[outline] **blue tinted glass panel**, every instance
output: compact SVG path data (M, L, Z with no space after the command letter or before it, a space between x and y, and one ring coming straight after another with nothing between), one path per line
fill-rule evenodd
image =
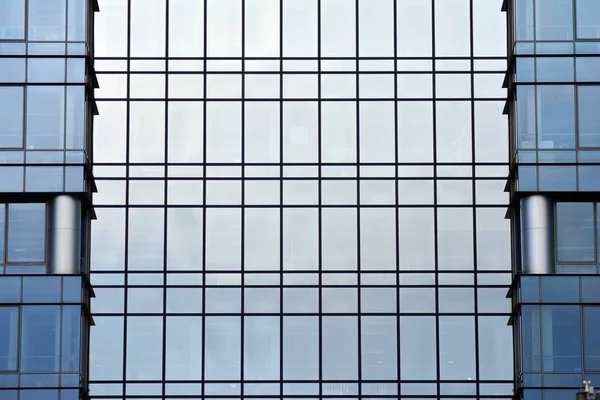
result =
M4 276L0 278L0 303L21 303L21 277L10 277Z
M32 41L65 41L66 37L66 0L29 0L29 5L28 20L29 24L28 29L28 39Z
M567 276L560 277L556 276L545 276L541 278L542 286L542 303L579 303L579 278L574 276L565 277Z
M33 86L28 88L27 93L27 126L26 143L27 149L62 149L64 142L64 131L65 127L64 114L64 106L65 88L58 86Z
M567 261L593 262L595 259L595 237L594 208L592 203L556 203L556 210L557 250L557 258L559 262Z
M280 317L262 316L260 317L244 317L244 379L255 380L275 380L280 379Z
M25 0L4 0L0 2L0 40L23 40L25 35Z
M21 347L21 370L25 372L55 372L59 371L60 361L59 353L61 332L60 313L60 306L23 306L22 311L22 327L21 334L22 340Z
M582 302L596 303L600 303L600 290L597 289L600 288L600 276L586 276L581 278L581 296Z
M85 110L85 93L84 86L69 86L67 89L67 101L66 132L66 149L84 149Z
M205 379L239 380L241 373L240 369L241 353L241 324L240 317L205 317Z
M538 303L540 302L540 298L539 277L527 276L523 276L520 283L521 289L521 302Z
M530 57L524 58L525 57L520 57L516 59L517 73L517 82L535 82L535 59ZM517 90L518 90L522 87L520 85Z
M22 390L20 394L20 400L58 400L59 396L58 397L59 392L58 389L29 389L27 390Z
M19 315L17 307L0 307L0 371L13 371L17 369L18 351L18 335Z
M23 277L23 299L24 303L60 303L61 299L61 278L57 276L45 276L41 277Z
M8 239L7 258L8 262L43 262L45 258L45 233L46 221L45 204L41 203L26 204L10 204L8 215Z
M583 147L600 147L600 114L598 111L598 104L600 104L600 86L579 86L578 91L579 146Z
M585 357L585 370L600 370L600 342L598 339L600 332L600 307L584 307L584 335Z
M530 149L536 147L536 123L535 86L517 86L517 119L518 141L518 147L521 149Z
M568 85L537 86L537 107L538 139L538 147L541 149L570 149L575 147L575 93L574 86Z
M578 57L576 60L576 78L578 82L595 82L600 81L600 57Z
M6 207L4 204L0 204L0 265L1 267L4 263L5 259L5 231L6 225L5 221L6 213ZM1 294L1 289L0 292Z
M573 40L573 0L535 0L536 8L535 12L536 20L536 40Z
M24 91L22 87L0 87L0 148L22 148L23 144L23 115L24 105L23 101Z
M572 166L539 166L539 189L543 191L545 190L550 191L575 191L577 183L576 172L576 167Z
M82 281L81 277L77 276L64 276L63 279L63 302L66 303L73 302L77 303L81 302L82 298Z
M600 166L579 166L578 169L578 177L579 191L600 191L600 181L598 178L600 175Z
M563 57L537 57L537 82L570 82L574 80L574 58Z
M577 12L577 38L582 39L600 39L600 2L597 0L576 0Z
M534 2L530 0L516 0L514 2L516 25L516 40L534 40Z
M80 355L81 319L81 306L63 306L62 325L62 337L61 360L61 371L80 372Z
M85 0L69 0L68 9L68 34L67 41L84 41L86 38L86 4L89 3Z
M541 328L542 327L543 370L547 372L576 372L581 371L582 364L581 355L581 335L580 306L542 306Z
M522 361L522 367L524 372L541 370L541 337L540 314L540 310L539 306L523 306L521 313L521 329Z

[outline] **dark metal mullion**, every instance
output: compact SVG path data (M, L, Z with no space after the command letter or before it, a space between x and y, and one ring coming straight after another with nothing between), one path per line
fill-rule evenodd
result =
M279 175L280 187L279 198L280 202L279 213L280 218L279 225L280 232L279 239L280 283L280 311L282 315L280 318L279 333L279 377L280 381L279 386L279 394L283 396L284 390L284 332L284 274L283 268L284 262L284 173L284 153L283 144L284 140L283 107L283 49L283 12L284 2L279 0L279 33L279 64L280 68L279 75L279 97L278 101L279 111Z
M201 239L202 253L201 267L204 272L206 268L206 198L207 187L205 178L207 169L206 164L207 151L206 146L207 139L206 130L207 125L206 121L207 113L206 111L207 105L206 99L207 95L207 81L206 77L207 61L207 24L208 0L203 0L203 69L202 78L203 84L202 131L202 169L203 173L202 186L202 235ZM201 395L204 396L206 384L205 385L206 373L206 288L205 283L206 275L202 274L202 294L201 317L201 354L197 356L201 357Z
M360 164L361 160L360 155L360 87L360 62L358 57L360 53L359 41L360 35L360 2L365 0L355 0L355 25L356 31L355 36L356 62L355 66L356 70L356 147L356 159L357 163L356 172L356 246L357 290L357 306L358 314L356 323L357 333L357 357L358 363L357 378L360 383L362 380L362 337L361 292L361 244L360 235L361 229L360 218L361 214L360 197ZM362 396L362 384L358 384L358 397Z
M317 110L317 149L318 147L317 156L318 168L317 177L318 203L317 214L318 221L317 225L318 233L318 295L318 367L318 380L319 378L318 389L319 397L322 398L324 394L323 387L323 310L323 303L322 299L323 295L323 258L322 243L323 237L322 230L323 226L322 221L322 211L323 213L322 203L322 102L321 96L322 90L321 77L322 59L322 47L321 43L322 37L321 5L321 0L317 0L317 67L318 71L317 94L318 99Z
M241 187L241 199L240 206L241 230L240 269L241 273L240 292L241 321L240 322L241 331L240 340L240 370L239 372L242 382L240 386L240 396L244 399L245 361L244 357L245 349L244 343L246 334L245 320L247 316L244 311L245 303L245 229L245 167L245 64L244 60L245 56L245 34L246 0L241 0L241 14L241 91L240 108L241 114L240 123L241 169L240 173Z
M399 259L400 255L399 236L400 238L399 225L399 190L398 186L399 178L398 170L399 154L399 149L398 98L398 64L397 60L398 50L398 29L397 6L397 2L393 1L393 18L394 36L393 40L394 50L394 123L395 168L395 183L394 181L395 197L394 217L395 235L395 268L396 286L395 290L396 296L395 302L396 312L395 318L396 332L396 370L397 387L396 387L398 398L400 395L401 367L400 363L401 359L400 340L400 307L399 303L400 299L400 264Z

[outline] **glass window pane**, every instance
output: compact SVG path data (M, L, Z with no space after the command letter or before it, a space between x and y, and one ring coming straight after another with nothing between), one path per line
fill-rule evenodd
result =
M0 87L0 148L22 148L23 144L23 119L24 105L23 101L24 95L24 91L22 87Z
M476 235L477 257L477 270L504 270L509 271L511 267L511 250L510 221L505 218L506 208L476 208Z
M65 41L66 37L66 0L55 0L51 1L43 0L29 0L28 15L28 41Z
M25 27L25 0L9 0L0 3L0 40L16 40L25 38L24 25Z
M356 52L355 13L355 0L326 0L321 2L321 56L326 57L354 57Z
M356 380L358 376L358 322L356 316L328 316L322 318L322 374L324 380Z
M439 313L474 313L474 292L472 288L439 288L438 291Z
M470 27L470 0L449 0L435 3L435 52L437 56L470 56L470 40L471 36Z
M203 128L203 103L199 102L180 102L172 101L168 103L168 158L169 162L183 163L190 162L202 162L203 156L203 146L204 144L202 126Z
M169 10L169 42L168 51L170 57L200 57L204 56L204 25L204 0L171 0L168 2Z
M90 331L90 376L96 379L123 380L123 340L124 335L123 322L123 317L110 317L94 316L95 325Z
M578 112L579 146L584 147L600 147L600 113L597 112L597 105L600 104L600 86L578 86Z
M60 306L23 306L22 310L21 355L21 370L25 372L58 372L60 365L60 359L59 355L60 349L61 327L60 320Z
M244 317L244 379L251 380L278 380L280 375L280 368L279 364L280 356L280 335L279 331L280 327L280 317Z
M378 102L361 102L359 111L360 115L359 137L360 139L360 162L394 162L395 158L395 145L394 102Z
M297 317L283 316L283 379L290 380L314 380L319 378L319 317L313 316L299 316Z
M280 43L279 42L280 23L279 19L280 9L280 0L245 0L245 40L244 44L246 57L275 57L279 56Z
M518 40L534 40L534 2L530 0L515 0L514 5L515 12L516 38Z
M438 268L448 270L469 270L473 268L473 213L471 209L467 208L441 208L437 210L438 216Z
M125 213L124 209L96 209L97 219L92 221L92 230L91 234L93 238L91 248L91 267L92 271L103 270L123 270L125 261L125 246L126 242L125 233Z
M166 3L161 0L131 0L130 3L130 51L132 57L161 57L165 55L166 15ZM152 29L147 28L152 26Z
M472 127L471 126L471 104L468 102L448 101L450 102L438 102L436 106L436 117L437 127L436 131L437 147L437 162L470 162L472 157L471 142Z
M318 217L319 210L315 209L291 208L284 208L283 213L283 270L316 270L319 265L319 249L318 232L319 228Z
M439 322L439 329L440 341L439 345L440 357L440 379L459 380L474 380L476 375L475 366L476 362L475 357L475 336L474 317L468 316L441 316Z
M198 380L202 379L202 318L194 316L168 316L166 320L166 368L165 372L167 380Z
M435 380L437 375L436 370L436 355L437 351L436 328L436 318L433 316L402 316L400 319L400 374L402 380Z
M503 0L475 0L473 3L473 51L475 56L501 56L506 54L506 14L497 11L501 9Z
M600 341L597 340L598 336L598 332L600 332L600 307L584 307L583 313L584 323L584 336L585 358L585 369L589 371L592 370L600 370Z
M432 3L427 1L417 0L398 0L396 5L397 13L397 52L399 57L430 57L432 53ZM414 32L420 32L416 36Z
M81 345L80 341L81 335L82 318L81 315L81 306L62 306L62 336L61 359L61 371L66 372L72 372L77 373L81 371L80 359Z
M367 380L391 380L393 381L397 379L397 320L395 316L362 316L361 321L361 363L362 379Z
M0 371L13 371L17 369L17 362L19 343L19 312L17 307L0 307Z
M245 138L244 147L244 152L245 162L268 163L277 163L280 159L280 107L279 103L273 102L247 102L245 105L244 128L244 134Z
M58 86L31 86L27 88L27 128L26 143L27 149L62 149L64 145L65 126L64 111L65 88Z
M241 130L242 126L241 121L241 106L239 102L209 102L206 106L206 134L207 162L218 162L237 163L241 162Z
M434 258L435 250L435 244L434 221L433 209L419 208L402 208L399 210L398 223L399 235L398 239L399 243L399 256L400 270L432 270L435 266Z
M317 33L317 0L282 0L283 12L283 57L317 57L317 44L318 40Z
M244 233L245 237L244 256L245 266L246 270L279 270L280 266L280 255L279 251L280 235L280 228L279 209L263 208L252 208L245 211L245 218Z
M563 203L561 202L556 204L557 245L557 251L558 261L580 261L582 262L595 260L595 240L594 233L595 229L594 220L594 211L592 203Z
M8 212L8 237L7 262L43 262L45 259L45 236L46 218L45 203L29 204L21 203L23 204L10 204Z
M546 85L537 86L537 97L538 147L542 149L565 149L574 148L575 144L575 103L574 86Z
M130 103L130 115L129 150L130 162L160 162L164 161L165 126L165 108L164 103L147 101L143 102L138 101Z
M539 306L523 306L521 313L521 338L520 338L522 345L522 368L524 372L537 372L541 371L541 335L540 312Z
M361 208L360 211L360 270L396 270L396 214L395 209L387 208Z
M318 104L315 102L283 102L283 109L283 161L286 162L318 162ZM300 0L304 2L308 0Z
M513 349L512 331L512 327L506 324L506 316L480 316L478 319L478 331L479 339L478 343L479 355L479 369L480 379L485 380L511 380L513 376L513 355L511 349Z
M240 380L241 344L241 328L240 317L205 317L205 363L205 379L210 380Z
M128 263L129 269L136 270L163 270L164 216L164 209L142 208L131 208L129 212Z
M357 270L357 217L355 209L337 208L323 208L322 211L322 268L326 270Z
M600 20L598 17L600 14L600 2L593 0L577 0L576 4L577 10L577 39L600 39Z
M126 379L131 380L160 380L162 376L163 317L128 317L127 322L127 346L126 369Z
M356 162L356 104L349 102L321 102L321 158L322 162Z
M242 50L242 33L241 29L242 23L242 2L239 0L207 0L207 55L210 57L237 57L241 56Z
M362 57L389 57L394 55L394 6L392 0L359 0L359 55Z
M206 210L206 264L205 269L210 270L240 270L241 266L241 211L234 209L223 209L213 208Z
M535 6L536 26L536 40L573 40L573 0L536 0Z
M202 270L202 225L203 213L201 209L197 208L167 208L167 264L166 268L169 270Z
M581 330L580 306L542 306L542 316L541 320L542 338L542 365L543 371L550 372L576 372L581 371L582 365L581 355L582 351L581 346Z

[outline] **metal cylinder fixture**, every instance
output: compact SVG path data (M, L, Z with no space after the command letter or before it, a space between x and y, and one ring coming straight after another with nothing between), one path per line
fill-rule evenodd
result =
M521 244L522 266L522 273L527 274L555 274L554 224L554 202L549 196L535 194L521 199Z
M81 243L81 218L82 213L81 202L77 197L66 195L59 195L50 201L49 206L48 235L48 253L47 274L80 274Z

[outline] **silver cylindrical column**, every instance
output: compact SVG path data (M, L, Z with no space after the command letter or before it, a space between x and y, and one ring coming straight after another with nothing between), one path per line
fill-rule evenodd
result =
M554 203L552 199L544 195L532 195L521 199L521 244L522 266L522 273L527 274L555 274L554 224Z
M59 195L49 202L48 239L48 253L47 274L80 274L81 241L81 217L82 213L81 202L77 197L66 195Z

